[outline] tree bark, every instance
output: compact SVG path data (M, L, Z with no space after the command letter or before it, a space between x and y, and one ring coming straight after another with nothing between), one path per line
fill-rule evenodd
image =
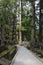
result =
M35 38L35 33L34 28L35 30L34 26L35 22L35 2L34 1L30 4L32 4L32 22L31 23L32 27L31 38L31 42L33 42Z
M21 0L19 0L19 44L21 44Z

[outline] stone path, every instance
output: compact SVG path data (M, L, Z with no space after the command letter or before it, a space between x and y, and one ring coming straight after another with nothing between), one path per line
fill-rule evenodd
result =
M17 52L10 65L43 65L43 64L32 52L26 48L22 46L17 46L17 50L18 48Z

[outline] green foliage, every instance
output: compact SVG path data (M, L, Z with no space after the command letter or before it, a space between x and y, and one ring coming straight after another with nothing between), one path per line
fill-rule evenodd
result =
M0 3L0 27L2 31L4 28L4 32L5 36L9 36L10 32L12 33L12 37L14 37L15 31L14 32L15 28L15 27L18 29L16 30L19 30L20 29L19 25L16 27L16 25L15 26L16 21L16 14L17 16L16 12L19 12L19 8L17 11L17 6L18 8L17 4L18 0L1 0ZM21 1L25 3L22 3L22 12L21 10L22 19L21 26L22 24L21 28L21 31L25 31L23 32L27 31L28 37L31 37L28 35L31 35L31 28L32 30L31 25L31 19L29 15L31 12L30 13L29 3L28 6L26 4L28 0L23 0ZM27 13L26 14L26 12L27 12ZM12 25L12 26L11 27L11 25Z
M10 32L11 32L14 36L16 34L13 34L14 32L15 31L11 31L15 29L16 17L16 4L15 6L16 2L15 0L1 0L0 3L0 28L2 31L1 30L0 32L3 32L4 33L4 37L8 38L9 37L11 36L9 36ZM1 36L3 37L2 34ZM12 27L13 25L13 29ZM15 4L14 5L14 3L15 3ZM12 25L12 26L11 27L11 25ZM3 31L4 30L4 32Z
M28 30L31 26L31 21L30 17L25 18L27 17L23 18L22 23L22 27L23 25L25 29Z
M27 40L31 40L31 30L32 30L32 27L31 27L31 21L32 21L32 18L30 16L28 16L31 12L30 11L29 5L28 6L26 6L26 3L27 1L24 2L24 3L22 3L23 6L22 6L22 26L21 26L21 30L23 35L22 35L24 39L24 35L26 37ZM26 14L25 12L27 12ZM24 1L24 0L23 1ZM25 7L24 6L25 6ZM24 7L24 8L23 8Z

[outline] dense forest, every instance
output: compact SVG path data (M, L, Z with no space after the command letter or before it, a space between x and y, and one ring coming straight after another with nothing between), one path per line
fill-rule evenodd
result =
M30 43L25 46L30 49L31 49L31 50L41 54L42 57L43 55L43 0L0 0L0 58L3 57L7 58L7 59L11 60L16 52L16 47L14 46L19 45L25 45L25 41L27 44L28 42Z

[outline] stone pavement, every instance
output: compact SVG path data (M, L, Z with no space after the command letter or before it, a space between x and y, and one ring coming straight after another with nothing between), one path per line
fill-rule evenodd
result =
M32 52L23 46L17 46L17 50L18 48L17 52L10 65L43 65L43 64Z

